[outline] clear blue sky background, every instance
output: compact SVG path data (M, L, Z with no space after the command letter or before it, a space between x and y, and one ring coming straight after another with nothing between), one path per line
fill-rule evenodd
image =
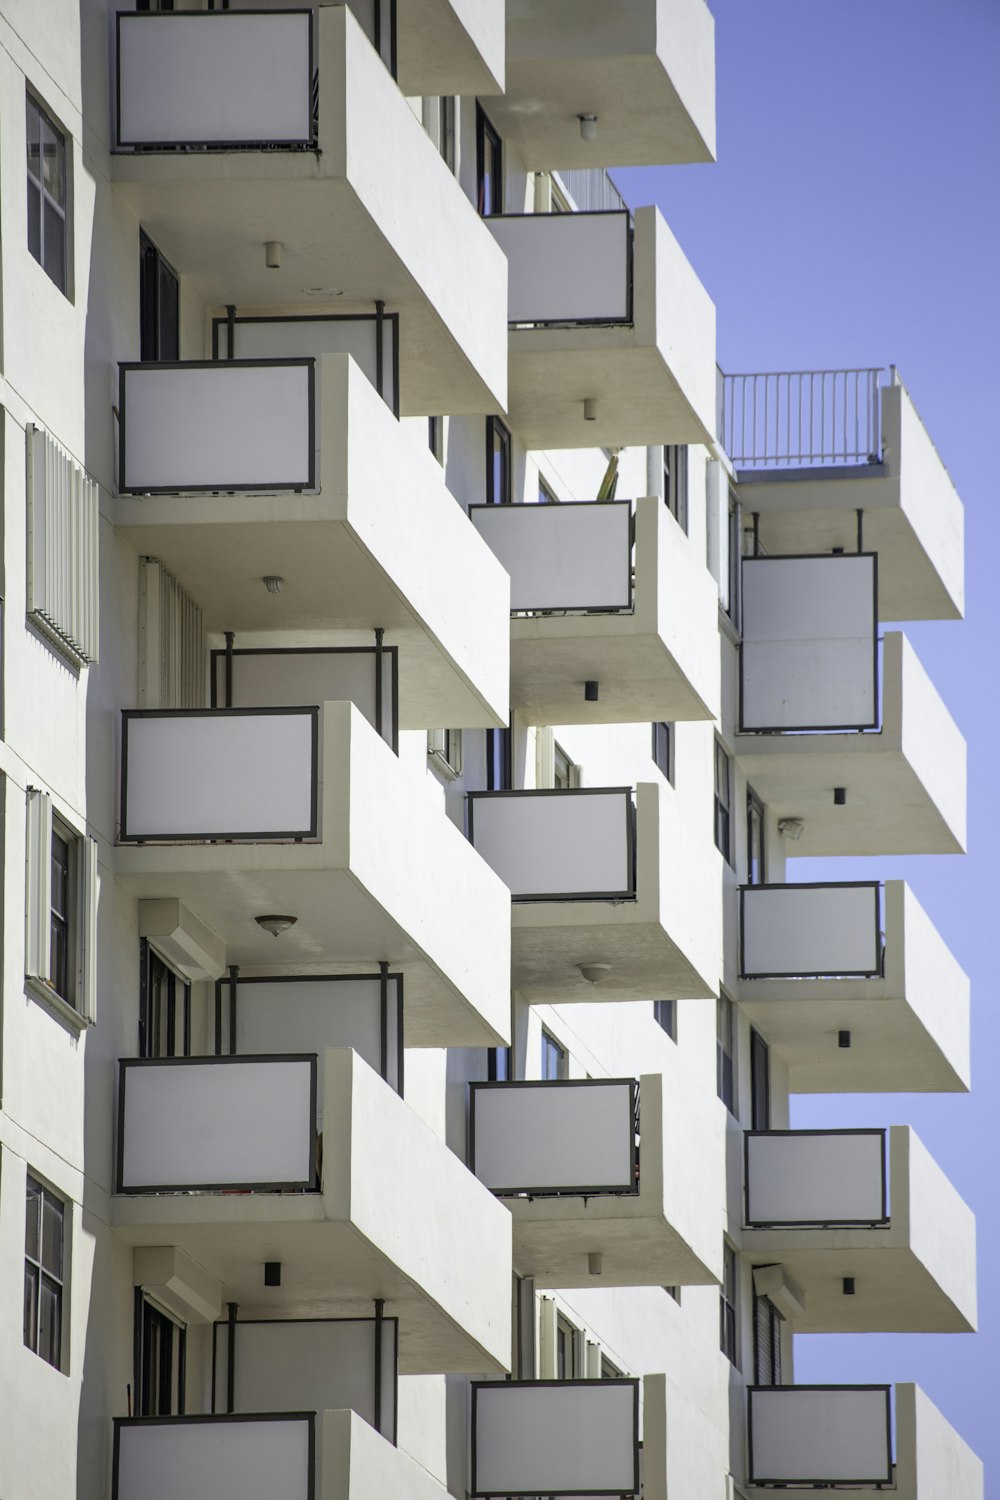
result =
M896 364L966 504L968 620L911 625L907 631L969 743L970 828L968 857L836 861L835 878L905 876L973 980L973 1094L801 1097L794 1103L794 1125L913 1125L979 1218L979 1335L808 1336L796 1340L796 1378L801 1381L918 1381L985 1461L987 1496L1000 1496L1000 1055L1000 881L997 756L1000 727L1000 492L992 453L1000 425L1000 0L712 0L717 40L718 164L615 172L630 206L657 202L718 308L718 362L727 370L779 370Z

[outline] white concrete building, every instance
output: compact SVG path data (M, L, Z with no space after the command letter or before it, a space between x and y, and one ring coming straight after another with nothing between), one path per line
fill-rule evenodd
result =
M281 0L0 0L0 472L3 489L3 972L0 1047L0 1497L9 1500L433 1500L546 1495L748 1500L775 1486L894 1490L904 1500L980 1500L980 1463L917 1387L796 1385L794 1332L972 1330L976 1319L973 1217L911 1130L789 1131L790 1093L969 1088L968 981L904 883L795 884L794 856L955 852L965 843L965 743L896 623L963 613L962 505L896 371L719 375L713 304L657 208L624 209L605 168L713 159L715 38L705 0L359 0L304 8Z

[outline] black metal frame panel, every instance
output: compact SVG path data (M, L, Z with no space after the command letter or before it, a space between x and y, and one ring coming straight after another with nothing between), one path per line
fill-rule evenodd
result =
M826 553L820 554L771 554L766 557L740 557L741 620L742 622L742 601L745 595L742 582L743 570L746 564L761 561L816 561L833 562L841 560L854 561L860 558L871 559L873 568L873 695L871 722L838 725L760 726L746 727L744 715L744 682L743 659L744 642L742 636L739 644L738 733L742 735L784 735L809 734L818 735L868 731L880 732L881 722L880 708L881 690L879 666L878 561L878 552L853 552L841 554Z
M169 1193L219 1193L230 1190L252 1192L277 1192L283 1189L311 1192L317 1191L318 1152L315 1125L317 1110L318 1089L317 1084L318 1054L289 1053L285 1054L241 1054L219 1057L213 1055L169 1058L119 1058L116 1159L115 1164L115 1193L130 1196L154 1196ZM314 1125L310 1133L309 1179L278 1182L226 1182L159 1184L152 1186L131 1187L123 1185L124 1169L126 1081L129 1070L144 1068L189 1068L199 1066L234 1066L269 1063L308 1062L310 1066L310 1095L309 1116Z
M123 844L167 844L199 842L269 842L314 840L318 838L319 708L311 705L284 708L176 709L122 710L121 776L118 843ZM168 835L131 833L127 829L128 722L133 719L168 718L244 717L309 715L312 721L311 749L312 763L310 811L310 825L304 829L269 831L209 831L173 832Z
M886 1146L887 1131L883 1128L861 1128L827 1129L806 1129L744 1130L744 1227L750 1229L806 1228L810 1229L845 1228L886 1228L891 1222L888 1203L888 1160ZM881 1215L878 1219L768 1220L757 1220L750 1217L749 1188L749 1151L751 1138L763 1136L784 1137L868 1136L880 1138L882 1144L881 1163Z
M882 934L881 881L860 881L828 882L818 881L797 883L766 882L756 885L744 885L740 887L739 928L739 979L748 981L793 979L797 980L874 979L884 977L880 956L880 942ZM774 971L748 972L744 965L745 939L745 897L748 892L801 890L806 889L857 889L868 888L874 890L875 938L875 949L880 966L873 970L800 971Z
M308 1423L308 1464L309 1474L307 1491L303 1497L287 1496L283 1500L316 1500L316 1412L283 1412L279 1413L214 1414L195 1414L179 1416L113 1418L112 1500L119 1500L120 1456L120 1431L127 1427L201 1425L225 1423L255 1423L272 1422L279 1423L304 1422Z
M377 313L286 315L235 315L232 319L219 315L212 319L212 361L244 363L220 352L220 335L226 331L228 347L228 331L230 324L286 324L324 322L370 322L389 325L391 333L392 388L393 402L386 402L395 417L399 418L399 329L400 315L396 313ZM374 387L385 401L383 345L376 332L377 377Z
M544 615L551 614L561 616L576 614L593 614L622 615L634 612L635 604L635 592L632 571L632 556L634 541L630 525L626 561L626 573L628 580L628 604L614 607L604 606L576 605L564 607L541 604L521 606L510 611L513 618L527 613ZM561 502L557 505L509 507L492 504L470 504L466 507L469 513L480 510L495 513L513 511L517 509L561 512L579 508L598 506L626 506L631 511L633 501L629 500Z
M597 1382L591 1379L543 1380L514 1380L474 1381L470 1383L471 1399L471 1445L470 1494L476 1500L515 1500L515 1496L534 1496L534 1491L488 1491L477 1488L477 1411L479 1390L492 1388L531 1387L530 1388L584 1386L592 1389L596 1386L631 1386L633 1390L633 1426L634 1480L632 1489L627 1491L594 1489L582 1490L578 1488L547 1491L546 1500L552 1500L556 1496L582 1497L611 1496L624 1500L626 1496L639 1494L641 1481L639 1429L639 1397L640 1381L636 1378L621 1377Z
M315 53L315 19L312 9L303 7L289 10L276 9L245 11L182 11L116 12L115 84L115 143L112 151L117 154L147 154L162 153L274 151L317 151L318 145L312 96L313 82L317 75ZM309 110L312 129L309 137L300 140L194 141L165 142L123 141L121 137L121 29L123 20L130 22L137 19L143 23L171 21L177 18L206 17L242 16L247 15L304 15L310 18L308 67Z
M541 894L511 893L511 903L541 902L616 901L637 899L635 810L632 787L546 789L508 789L468 792L468 838L475 848L474 831L474 805L477 800L504 798L554 797L565 798L595 795L621 794L625 802L627 857L630 884L625 890L615 891Z
M589 1078L583 1079L531 1080L508 1080L470 1083L469 1168L475 1175L476 1115L476 1096L479 1091L496 1090L582 1088L630 1085L630 1137L631 1171L630 1182L627 1186L608 1184L583 1187L559 1188L522 1185L489 1189L498 1197L524 1195L534 1198L545 1197L637 1196L640 1190L639 1173L639 1147L635 1137L639 1113L639 1081L633 1078Z
M892 1451L892 1422L890 1398L891 1386L877 1384L859 1385L810 1384L785 1386L747 1386L748 1408L747 1432L748 1436L748 1482L754 1485L782 1487L799 1486L828 1489L838 1487L856 1488L867 1485L881 1486L892 1482L893 1474ZM878 1476L846 1479L842 1482L805 1476L793 1480L772 1478L754 1473L753 1438L753 1396L775 1390L822 1391L882 1391L885 1396L886 1430L886 1472Z
M562 219L578 221L583 219L614 216L628 219L628 231L626 245L626 296L627 312L625 318L553 319L538 319L525 322L508 320L508 327L514 329L538 327L576 328L581 327L634 327L634 226L631 212L627 209L607 209L577 212L571 215L561 214L504 213L487 216L487 224L492 220L533 219L547 219L557 217Z
M232 658L239 657L279 656L292 657L331 655L372 655L375 660L375 730L398 756L398 660L399 648L395 646L357 646L325 647L289 647L215 648L210 651L210 705L212 709L221 708L230 709L230 703L219 704L218 666L225 668ZM382 686L379 670L380 660L387 657L390 661L391 673L391 710L392 734L388 738L384 732L384 710ZM231 696L232 687L229 670L224 670L221 690L228 700Z
M276 358L233 361L205 360L119 362L118 411L118 493L132 495L227 494L231 493L276 492L302 493L316 489L316 378L314 358ZM182 486L136 486L127 484L126 444L127 376L132 370L204 369L217 370L221 367L239 368L308 367L308 472L306 482L270 481L258 484L189 484ZM137 13L138 14L214 14L209 12Z

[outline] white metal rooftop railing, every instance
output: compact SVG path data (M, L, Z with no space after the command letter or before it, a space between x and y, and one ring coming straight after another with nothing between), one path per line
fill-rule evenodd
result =
M719 422L722 445L736 468L813 467L881 462L882 453L880 390L896 381L895 368L888 368L719 374Z

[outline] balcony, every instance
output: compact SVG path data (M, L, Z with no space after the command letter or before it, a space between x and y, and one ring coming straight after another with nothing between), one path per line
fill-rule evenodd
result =
M909 888L902 881L888 881L882 891L876 882L745 887L740 893L740 972L737 995L744 1011L788 1071L788 1086L791 1093L850 1092L914 1092L967 1090L970 1080L968 979ZM842 1033L847 1033L850 1046L837 1045Z
M975 1221L971 1212L908 1126L891 1128L888 1147L884 1130L745 1132L744 1164L745 1204L744 1252L756 1265L780 1265L797 1289L794 1332L968 1332L976 1327Z
M964 607L963 507L949 475L895 370L862 370L724 376L723 381L723 445L735 465L744 511L759 514L759 538L768 555L853 551L858 543L859 519L864 548L878 554L881 620L949 619L961 617Z
M719 656L716 648L717 591L691 544L662 503L653 496L632 502L470 507L470 519L511 576L511 704L531 723L610 723L678 721L719 716ZM596 703L584 699L584 685L597 680L600 692Z
M309 387L312 361L295 359L122 366L120 384L119 498L114 502L116 527L139 554L156 556L199 605L207 630L273 632L382 628L399 653L400 727L495 726L508 718L509 585L502 569L458 508L431 453L416 446L353 359L341 353L316 360L318 417L314 419ZM280 594L267 593L260 580L275 573L286 581Z
M275 301L275 271L265 265L264 241L282 241L281 300L287 311L316 312L317 302L370 311L376 298L401 315L402 414L477 413L506 405L504 266L488 232L348 7L320 6L314 26L307 11L272 14L230 12L120 15L114 188L185 280L208 306L266 307ZM449 18L456 7L441 0L422 0L419 11ZM318 77L316 115L313 106L313 77ZM416 13L404 25L418 30Z
M266 1294L266 1312L286 1318L321 1318L369 1311L376 1296L400 1322L399 1369L405 1373L503 1371L510 1361L510 1217L446 1146L369 1066L350 1050L327 1050L321 1058L277 1055L121 1061L120 1066L117 1185L111 1212L117 1234L127 1245L175 1245L223 1285L225 1300L238 1302L248 1317L263 1301L260 1266L273 1259L284 1265L282 1288Z
M879 684L876 559L865 554L792 558L747 557L742 563L743 637L740 652L739 732L734 747L749 781L776 817L800 824L795 855L961 853L965 840L965 742L902 634L885 635Z
M112 1500L188 1500L196 1494L256 1500L350 1500L445 1500L445 1492L427 1471L350 1409L316 1412L115 1419L114 1428Z
M718 1110L690 1085L681 1069L645 1076L641 1079L540 1081L471 1084L471 1167L480 1180L504 1201L513 1219L515 1269L545 1288L712 1284L721 1277L717 1229L711 1210L722 1198L723 1129Z
M593 0L548 0L544 7L527 0L510 0L507 6L506 81L504 97L487 102L491 119L530 170L599 166L671 164L714 160L715 147L714 26L709 7L700 0L664 5L661 0L642 0L623 9ZM596 139L583 140L577 118L582 114L597 115Z
M509 416L527 449L701 443L713 440L716 419L715 308L657 208L649 207L635 211L633 232L627 212L496 215L483 220L508 258Z
M639 1381L626 1379L591 1380L474 1382L471 1387L471 1459L470 1494L474 1497L513 1497L591 1494L622 1497L640 1494Z
M224 710L128 713L123 718L121 843L115 852L115 873L123 888L138 898L170 897L184 901L224 942L230 962L266 972L274 965L273 939L252 920L260 912L291 913L298 921L282 937L282 965L368 972L382 960L404 975L409 1046L500 1045L509 1037L509 894L431 799L415 795L413 777L352 703L327 703L322 709Z
M890 1386L793 1386L751 1387L748 1392L749 1459L748 1479L751 1487L794 1485L814 1489L848 1488L856 1500L875 1500L889 1484L899 1500L936 1500L940 1495L982 1500L983 1475L980 1461L917 1386L908 1383L895 1386L895 1438L894 1442Z
M634 810L630 788L469 793L469 837L476 849L509 889L512 897L511 985L529 1002L549 1003L707 997L716 995L721 929L719 856L706 832L668 788L646 783L636 789Z

